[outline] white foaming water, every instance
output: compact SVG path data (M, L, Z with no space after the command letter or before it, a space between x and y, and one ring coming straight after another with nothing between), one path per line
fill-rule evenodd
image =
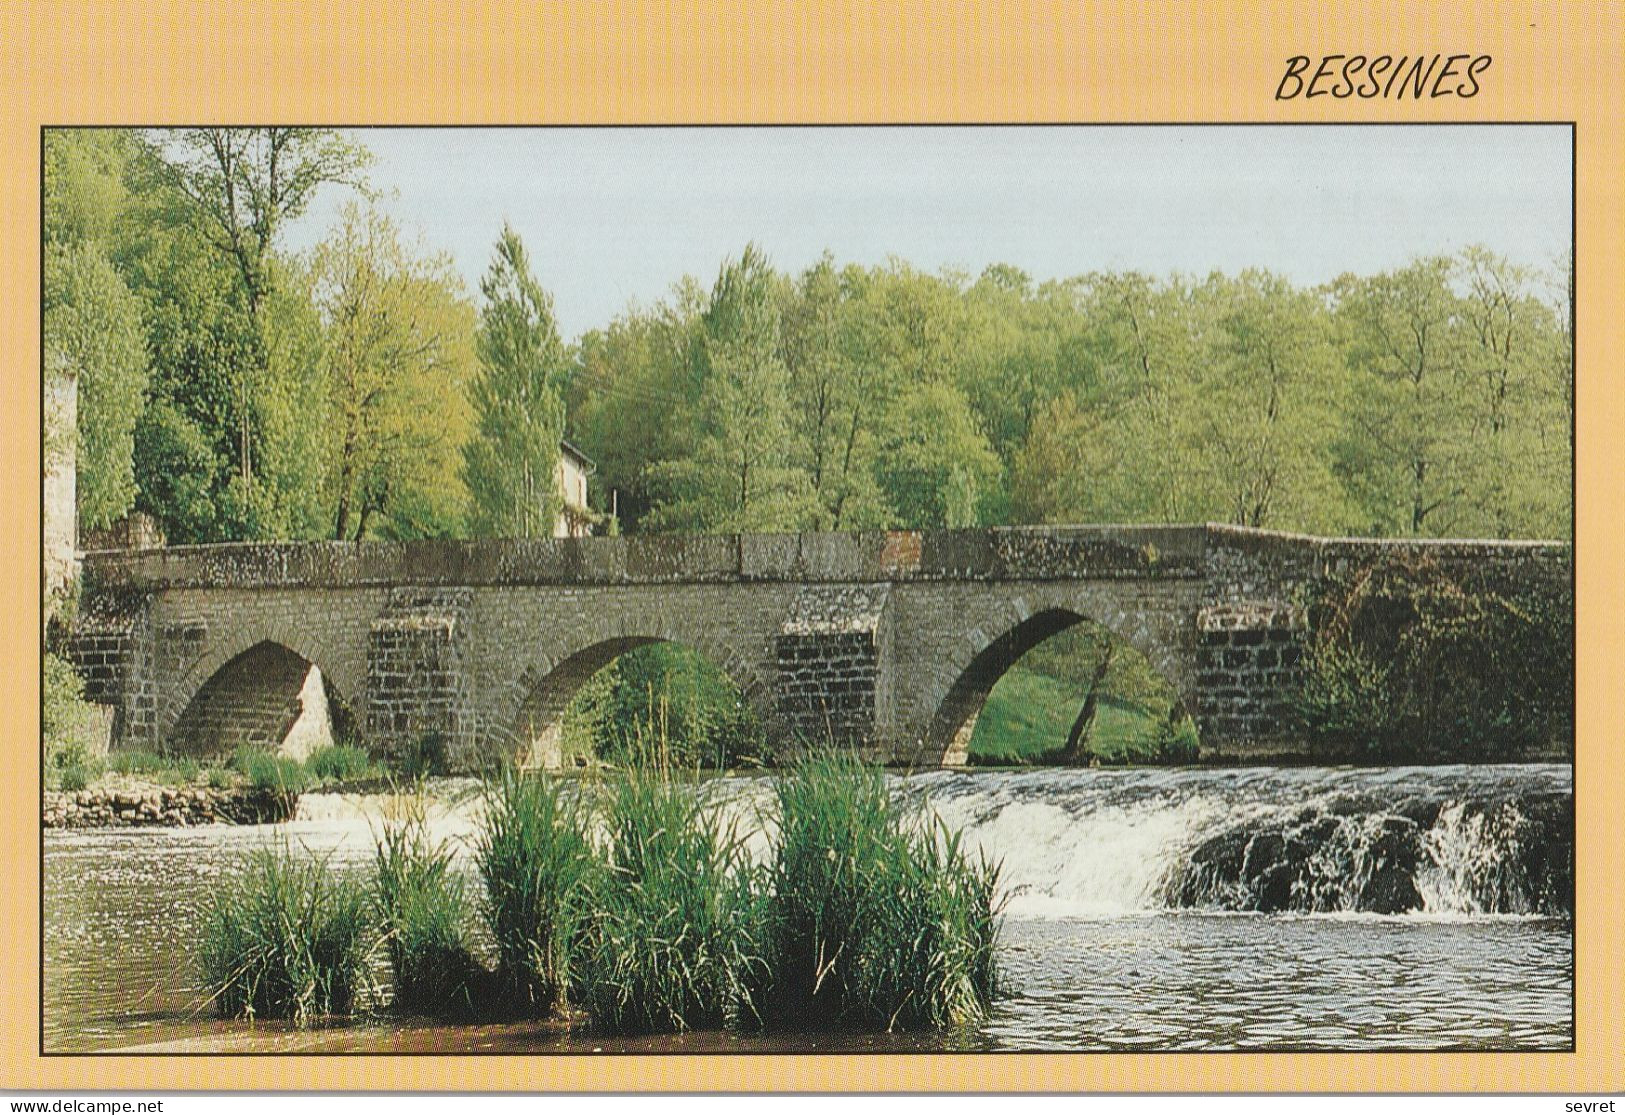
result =
M1510 802L1491 812L1471 812L1459 801L1442 807L1435 825L1424 836L1431 858L1417 874L1417 884L1428 912L1479 915L1491 911L1518 915L1530 913L1527 880L1522 876L1519 840L1525 818L1515 804Z
M1248 876L1259 847L1292 848L1290 897L1276 912L1361 916L1375 879L1398 871L1418 900L1409 915L1436 918L1539 913L1538 886L1525 869L1529 842L1547 830L1531 830L1518 803L1524 795L1566 796L1570 791L1569 768L1552 765L1349 769L1122 770L936 773L896 780L901 794L927 806L962 835L964 849L1000 863L1007 913L1015 918L1105 918L1140 915L1183 905L1212 912L1273 909L1256 904L1257 880ZM399 803L390 796L313 793L303 796L289 836L360 851ZM771 850L771 784L764 778L719 778L702 781L700 792L761 862ZM431 781L425 803L432 833L469 855L483 806L477 783L467 778ZM1206 845L1228 839L1235 845L1234 862L1225 867ZM1196 895L1176 902L1170 888L1194 872ZM1415 863L1394 867L1396 828Z
M1214 822L1214 803L1191 798L1172 806L1162 803L1125 806L1106 805L1078 816L1057 804L1041 802L1013 802L996 809L989 820L976 821L974 797L968 796L935 807L945 823L964 832L965 848L999 863L1009 899L1005 912L1017 917L1116 916L1157 907L1157 890L1174 860L1187 851L1193 834Z

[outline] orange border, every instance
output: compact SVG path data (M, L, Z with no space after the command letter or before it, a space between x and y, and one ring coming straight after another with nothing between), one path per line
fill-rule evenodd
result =
M1619 1090L1625 1008L1624 751L1621 746L1622 530L1613 504L1621 496L1625 285L1625 94L1625 7L1544 2L1329 5L1320 3L1080 4L1023 0L1003 3L699 2L483 6L341 2L254 5L153 0L144 4L11 2L0 13L0 396L3 520L10 527L0 588L11 627L1 650L0 839L14 883L0 895L0 914L13 929L0 983L0 1088L642 1089L1265 1090ZM37 1053L37 628L39 543L38 130L44 123L432 123L1540 120L1578 121L1579 666L1577 1053L1498 1055L1097 1055L520 1058L38 1058ZM1478 97L1432 101L1272 100L1288 55L1361 52L1492 54Z

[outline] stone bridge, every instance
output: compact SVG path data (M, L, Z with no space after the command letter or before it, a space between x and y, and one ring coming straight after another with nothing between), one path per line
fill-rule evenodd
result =
M1572 578L1571 548L1557 543L1338 540L1209 526L1011 528L929 532L642 537L465 542L240 544L86 554L74 653L92 699L115 707L115 746L209 752L281 737L312 698L350 711L354 731L375 751L388 754L438 736L454 766L471 767L499 754L544 762L556 758L561 712L588 677L631 647L667 640L699 651L731 676L777 738L851 742L894 762L926 766L961 756L989 690L1012 664L1036 644L1083 619L1098 622L1147 657L1196 718L1204 760L1240 761L1302 752L1290 733L1286 702L1298 679L1305 625L1301 601L1317 580L1390 555L1425 556L1448 564L1497 568L1514 578ZM311 664L327 680L313 698Z

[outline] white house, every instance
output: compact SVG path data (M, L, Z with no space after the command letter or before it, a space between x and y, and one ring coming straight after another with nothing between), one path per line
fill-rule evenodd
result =
M555 537L585 537L591 535L596 516L588 509L587 478L596 470L596 465L584 452L567 440L560 442L561 453L557 474L557 483L563 499L563 507L556 521L553 533Z

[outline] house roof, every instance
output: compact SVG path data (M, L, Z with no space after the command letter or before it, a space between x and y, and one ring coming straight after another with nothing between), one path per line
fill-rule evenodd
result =
M587 471L593 471L596 467L596 462L570 441L566 439L561 439L560 446L562 451L573 457L584 465Z

